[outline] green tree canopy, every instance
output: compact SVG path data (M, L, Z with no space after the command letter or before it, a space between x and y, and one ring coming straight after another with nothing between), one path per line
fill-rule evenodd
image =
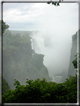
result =
M80 55L78 53L75 55L75 59L72 61L74 68L77 68L77 63L78 65L77 61L78 57L80 59L79 57ZM79 66L80 64L80 60L79 61Z
M15 90L10 90L6 93L3 96L3 103L76 103L77 101L77 76L70 76L70 78L68 79L66 79L66 81L62 83L49 82L48 83L44 77L43 80L37 79L35 81L26 79L29 81L27 81L25 86L20 84L20 82L15 79L15 83L13 84L17 87L16 88Z
M0 32L2 30L2 33L4 33L6 29L8 29L9 28L9 25L6 24L6 22L3 21L3 20L0 20ZM2 29L1 29L2 28Z
M2 94L4 95L4 93L8 93L6 92L10 90L10 87L7 81L2 77L3 81L2 88L3 90Z
M53 3L52 4L52 5L59 6L61 6L58 4L64 0L60 0L56 2L55 2L51 0L52 1L48 1L47 4Z

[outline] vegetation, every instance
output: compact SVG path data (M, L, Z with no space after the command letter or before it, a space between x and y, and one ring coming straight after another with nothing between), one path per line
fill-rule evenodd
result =
M2 78L3 80L2 90L3 89L2 91L4 92L2 94L4 95L6 93L10 90L10 86L9 85L4 78Z
M78 68L77 67L78 64L80 67L80 54L78 52L75 56L75 59L72 61L74 68ZM79 60L77 63L78 58Z
M43 80L37 79L35 81L31 80L27 80L26 82L27 84L25 86L20 84L20 82L16 80L15 81L14 86L15 84L16 88L15 90L10 90L6 93L3 96L3 103L76 103L77 101L77 76L72 77L71 75L69 79L65 79L67 80L63 83L47 82L44 78Z
M48 1L47 4L53 3L52 4L52 5L59 6L59 2L60 3L64 0L60 0L56 2L55 2L51 0L52 1Z
M0 30L1 32L1 29L3 34L7 28L8 30L9 26L10 25L5 24L7 23L2 20L0 20ZM2 29L1 28L2 25Z

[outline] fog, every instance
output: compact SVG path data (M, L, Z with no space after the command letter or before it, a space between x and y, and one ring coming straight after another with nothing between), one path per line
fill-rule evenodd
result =
M76 32L78 28L77 23L79 21L74 19L77 17L77 13L74 17L73 12L73 10L74 12L76 8L77 10L77 6L76 4L61 4L61 7L60 8L52 7L51 5L46 7L43 12L45 11L45 16L41 17L41 18L38 23L37 21L39 32L35 33L34 32L31 36L32 38L31 42L32 40L32 47L36 53L40 54L44 54L45 55L44 60L44 64L48 69L50 77L52 75L58 74L64 71L67 72L68 72L69 65L70 61L70 57L72 42L72 35ZM62 9L66 7L65 6L69 6L70 7L66 9ZM74 5L75 5L75 9L73 9ZM74 23L76 24L73 24Z
M46 11L45 16L46 17L44 21L44 16L40 22L39 24L38 22L38 26L39 32L35 33L32 34L32 47L35 51L36 53L43 54L45 55L44 60L44 64L48 69L50 75L58 74L62 72L62 71L66 71L67 72L68 70L70 58L70 53L72 41L72 36L75 32L75 26L71 27L72 26L72 22L74 22L70 19L73 17L69 15L67 19L67 13L66 15L63 10L60 7L60 11L59 13L55 13L54 10L53 11L53 14L50 13L52 12L51 10L50 12L51 8L53 9L53 7L49 8L51 7L47 7L47 10L44 11ZM66 16L66 18L64 15L62 18L58 18L62 15L63 12ZM64 11L67 12L69 12L69 10ZM57 11L59 8L55 9ZM63 7L65 6L63 5L62 5ZM71 11L72 13L72 10ZM71 23L70 21L71 20Z
M44 32L42 31L37 33L33 33L32 38L32 47L36 53L40 54L44 54L45 55L44 60L44 64L48 69L50 75L58 74L62 72L63 71L68 71L69 64L70 58L71 43L72 43L71 39L71 35L67 35L70 34L62 31L63 32L59 34L59 30L58 32L54 32L56 31L54 30L55 31L51 30L51 26L50 29L48 27L48 33L47 30L44 30ZM45 25L46 27L46 24ZM44 26L43 27L44 29Z

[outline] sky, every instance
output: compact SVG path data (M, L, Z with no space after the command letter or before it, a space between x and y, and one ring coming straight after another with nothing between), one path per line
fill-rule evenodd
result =
M40 30L43 24L47 23L47 26L44 28L47 28L52 25L53 27L57 27L57 23L59 23L58 25L63 28L68 26L68 28L72 26L68 25L67 20L71 25L73 24L75 24L75 28L76 26L76 18L78 18L78 4L76 3L61 3L60 6L56 7L51 4L50 5L46 3L3 3L3 20L10 26L9 29L20 30ZM63 20L63 24L62 22ZM62 23L62 27L61 25ZM74 23L73 22L74 20Z
M49 72L50 75L62 72L64 70L66 70L67 72L68 68L70 59L70 53L72 42L72 35L76 33L77 30L78 32L78 21L79 15L78 17L79 12L78 9L79 11L78 3L60 3L60 6L55 6L51 4L43 3L3 3L3 18L4 22L10 26L9 29L12 30L21 30L32 31L36 31L36 30L40 31L39 33L35 34L34 33L30 36L32 36L32 47L35 51L37 53L46 55L44 57L44 65L48 68Z

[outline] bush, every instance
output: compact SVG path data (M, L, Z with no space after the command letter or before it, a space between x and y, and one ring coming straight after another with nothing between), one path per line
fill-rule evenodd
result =
M5 95L3 94L7 92L10 90L10 87L6 80L2 77L3 81L3 87L2 85L3 93L1 94Z
M28 83L24 86L25 85L20 85L19 81L15 80L15 84L13 84L17 87L16 88L15 90L10 90L6 93L3 96L3 103L76 103L77 101L77 76L72 77L71 75L69 79L65 79L67 80L63 83L47 82L46 79L41 80L39 79L34 80L36 81L30 80L29 80L25 83Z

